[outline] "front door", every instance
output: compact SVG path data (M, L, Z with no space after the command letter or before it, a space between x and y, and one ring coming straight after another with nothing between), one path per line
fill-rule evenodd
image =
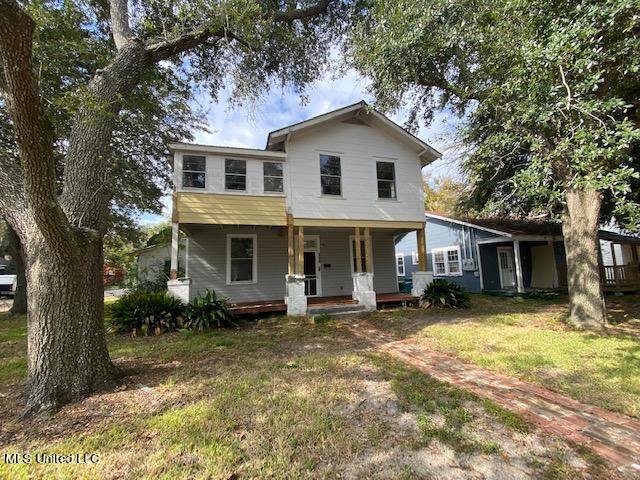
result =
M319 296L321 293L320 277L319 254L319 236L307 236L304 241L304 264L305 286L305 295L311 297Z
M501 288L514 288L516 285L513 248L509 247L497 247L498 260L501 284Z

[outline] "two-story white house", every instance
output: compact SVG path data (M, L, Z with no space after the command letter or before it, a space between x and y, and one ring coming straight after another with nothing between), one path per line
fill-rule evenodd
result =
M170 291L187 302L206 289L212 289L239 305L279 306L290 314L306 314L309 306L321 298L326 303L348 299L365 310L376 309L377 296L398 292L394 237L408 231L417 231L421 269L413 275L415 290L420 292L430 277L426 272L423 194L421 168L440 157L437 151L364 103L360 102L269 133L264 150L178 143L169 145L174 157L173 232ZM187 235L185 277L177 278L179 229Z

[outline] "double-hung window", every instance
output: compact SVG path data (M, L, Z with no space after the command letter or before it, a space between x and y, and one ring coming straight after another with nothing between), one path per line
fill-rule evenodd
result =
M264 190L265 193L283 193L283 164L274 162L263 162Z
M229 234L227 237L227 284L257 283L257 236L254 234Z
M206 157L202 156L184 155L182 162L182 186L186 188L205 188L206 178Z
M393 162L377 161L376 163L378 198L383 199L397 199L396 193L395 166Z
M227 190L246 191L246 160L229 159L225 159L225 189Z
M398 253L396 254L396 258L397 276L400 277L405 276L405 271L404 254L402 253Z
M435 248L432 251L432 258L434 274L436 276L458 276L462 275L460 252L460 248L457 246L449 246L451 247Z
M341 196L341 160L339 156L332 155L320 154L321 191L323 195Z

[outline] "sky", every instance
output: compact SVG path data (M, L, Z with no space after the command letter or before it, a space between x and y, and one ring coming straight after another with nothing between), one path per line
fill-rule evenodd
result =
M329 72L307 90L307 103L301 105L299 96L295 93L281 90L272 90L256 105L231 109L227 103L228 95L224 90L216 103L205 93L196 94L196 101L199 107L205 110L209 132L195 132L195 143L253 148L264 148L268 132L363 100L374 104L374 98L368 91L369 82L352 69L337 76ZM436 114L429 127L422 127L417 136L441 152L444 157L422 170L424 174L430 173L434 177L449 175L458 176L457 164L458 152L453 147L458 120L454 115L445 112ZM172 198L168 195L163 198L164 210L163 215L143 214L139 219L140 225L151 225L167 221L170 216ZM389 117L401 126L406 121L406 111L401 111Z

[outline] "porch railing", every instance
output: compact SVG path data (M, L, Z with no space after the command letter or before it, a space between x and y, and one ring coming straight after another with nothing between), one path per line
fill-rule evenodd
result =
M640 287L640 263L632 263L632 264L613 266L600 266L600 276L602 287L608 287L613 289L617 288ZM557 266L559 284L562 288L567 286L567 272L565 267Z
M604 286L634 286L640 284L640 264L636 263L617 266L601 266L600 271L601 281Z

